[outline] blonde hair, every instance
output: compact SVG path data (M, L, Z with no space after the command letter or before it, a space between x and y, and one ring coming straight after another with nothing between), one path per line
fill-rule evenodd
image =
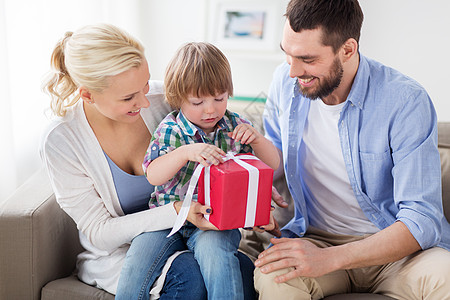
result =
M99 24L84 27L75 32L67 32L63 38L57 43L52 53L50 74L43 84L43 88L52 98L50 106L53 113L59 116L64 116L68 107L72 106L81 98L77 92L79 87L83 86L92 91L101 92L109 86L109 78L135 67L139 67L145 59L144 48L141 43L124 31L112 25L106 24Z
M179 109L183 101L187 101L189 95L192 94L198 97L210 95L215 95L228 92L229 96L233 96L233 88L231 70L228 60L222 52L216 47L210 43L198 42L192 42L184 45L177 51L166 69L164 82L165 86L166 99L173 108Z

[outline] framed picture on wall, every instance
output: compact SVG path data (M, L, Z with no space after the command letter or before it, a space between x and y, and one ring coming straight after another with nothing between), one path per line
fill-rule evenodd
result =
M211 42L224 49L237 50L251 50L272 51L278 47L280 41L279 38L281 31L280 25L283 21L283 11L278 0L243 0L239 1L227 0L215 0L210 2L211 4L209 19L210 38Z

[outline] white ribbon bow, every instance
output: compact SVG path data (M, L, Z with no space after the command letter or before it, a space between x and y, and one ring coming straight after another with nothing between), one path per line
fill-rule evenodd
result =
M247 203L245 221L244 227L251 227L254 225L256 216L257 199L259 179L259 170L255 167L241 160L244 159L259 159L252 155L242 155L236 156L235 152L227 152L226 156L223 157L223 161L233 160L238 164L249 172L249 180L247 198ZM199 178L204 167L203 165L199 164L195 169L190 181L186 195L174 225L171 231L167 237L169 237L178 231L184 224L186 220L191 204L194 190L197 185ZM204 180L205 196L205 205L210 206L210 166L205 168ZM209 221L209 214L204 217Z

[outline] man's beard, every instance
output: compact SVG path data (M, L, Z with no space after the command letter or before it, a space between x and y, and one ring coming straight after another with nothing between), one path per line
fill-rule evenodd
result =
M328 96L340 85L343 75L343 68L341 63L338 57L336 57L331 68L330 75L327 77L323 78L321 84L319 80L319 85L317 88L311 87L303 87L299 82L298 84L301 91L304 96L312 100L318 99L322 99Z

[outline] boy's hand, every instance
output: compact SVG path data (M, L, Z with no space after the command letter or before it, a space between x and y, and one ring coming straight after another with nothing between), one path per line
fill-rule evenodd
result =
M202 143L194 143L196 144L191 144L180 147L185 153L187 160L192 161L198 162L204 166L207 167L212 164L217 165L224 162L222 156L225 156L226 154L223 150L213 145Z
M237 141L238 141L242 144L249 144L259 141L257 140L263 137L263 135L259 133L256 129L249 124L243 123L244 124L239 124L234 130L233 132L228 132L228 136Z

